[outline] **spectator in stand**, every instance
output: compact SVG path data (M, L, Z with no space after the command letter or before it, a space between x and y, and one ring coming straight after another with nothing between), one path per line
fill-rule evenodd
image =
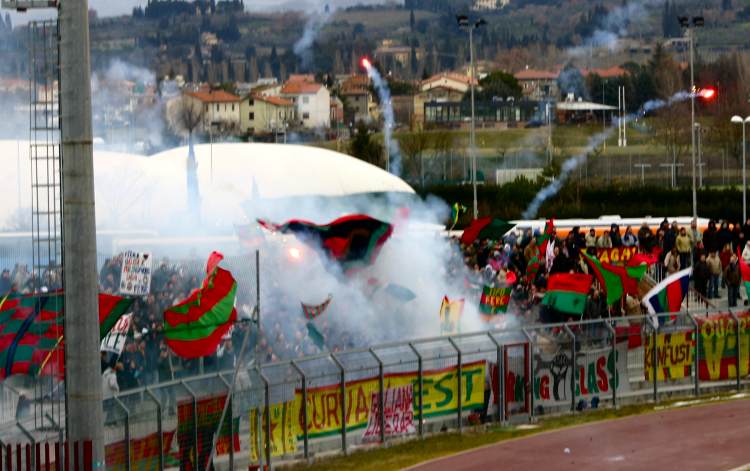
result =
M701 240L701 242L698 242L693 252L693 254L692 263L695 264L700 259L701 255L703 255L707 256L707 253L704 246L704 244ZM688 267L684 267L682 268L686 268Z
M691 240L687 233L686 229L684 227L680 229L679 235L676 237L675 245L679 253L680 259L680 264L682 268L687 268L690 264L690 257L692 249L692 245Z
M691 221L690 228L688 234L691 238L691 244L694 248L697 243L702 241L702 235L700 231L697 226L697 221L695 218Z
M610 234L608 230L604 230L602 234L597 239L597 248L612 248L612 241L610 237Z
M642 252L651 252L655 243L654 235L647 223L644 221L640 228L638 232L638 242Z
M704 231L703 236L703 243L705 248L708 253L720 250L721 246L719 246L718 233L715 221L711 220L708 225L708 228Z
M729 225L727 221L723 221L720 225L720 227L717 233L717 251L723 250L723 249L727 244L731 244L733 238L732 233L729 228Z
M724 278L726 282L727 289L728 303L729 308L736 307L739 296L739 289L741 281L741 275L738 261L738 257L732 253L730 261L724 272Z
M722 268L722 274L727 270L726 269L730 262L731 258L733 254L731 246L731 243L727 243L724 247L720 253L719 252L719 257L721 262ZM722 277L722 287L726 287L726 281L724 277Z
M676 247L673 247L671 251L667 253L667 254L664 260L664 265L666 269L668 276L679 271L681 266L679 254Z
M743 235L745 242L750 241L750 218L745 221L745 222L741 229L741 231Z
M627 226L624 234L622 240L622 245L626 247L633 247L637 245L638 241L637 237L633 234L631 226Z
M702 254L693 268L693 276L695 289L704 299L708 299L708 292L707 290L710 277L710 269L707 263L705 254Z
M719 284L722 271L721 260L720 260L717 252L711 252L706 259L710 274L708 292L708 299L719 299Z
M594 256L596 255L597 238L596 236L595 229L592 227L585 237L585 245L587 254Z
M574 244L574 252L569 252L569 256L572 257L576 256L586 245L585 240L585 235L580 232L580 228L578 226L574 226L571 232L573 236L572 240Z
M612 247L619 247L623 246L619 226L616 224L612 224L610 230L610 238L612 243Z
M12 290L13 284L12 284L10 271L7 269L3 269L2 274L0 274L0 296L10 292Z

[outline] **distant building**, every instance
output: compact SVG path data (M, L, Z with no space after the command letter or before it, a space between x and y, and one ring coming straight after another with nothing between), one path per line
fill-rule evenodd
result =
M362 121L369 121L377 111L377 107L369 88L370 83L369 78L365 75L353 75L342 82L340 89L340 94L346 101L348 108L352 111L352 116L347 116L346 119L353 122Z
M214 90L204 88L197 91L191 92L186 92L185 96L197 101L203 106L203 120L201 128L202 132L209 132L212 126L219 126L226 130L238 129L240 126L240 97L220 89Z
M471 78L465 75L453 73L442 73L433 76L421 82L418 93L414 96L414 119L417 124L424 124L425 120L425 105L428 103L443 102L460 102L463 98L464 94L470 89ZM479 83L474 80L475 86Z
M288 125L295 122L295 104L289 100L276 96L248 95L240 101L240 129L242 133L253 134L267 134L275 132L285 131Z
M286 82L280 91L280 96L289 100L296 106L296 123L303 127L312 129L317 128L326 128L330 127L330 94L327 88L321 84L299 79L300 76L292 76L293 79Z
M514 75L522 89L523 96L530 99L535 100L557 99L559 92L557 82L559 74L559 70L551 71L545 70L531 69L527 68L514 74Z
M332 128L336 128L345 123L344 108L343 101L342 103L341 99L335 96L331 96L330 103L330 124Z
M400 45L392 40L383 40L380 46L374 51L374 58L378 60L381 64L397 64L402 67L408 67L411 65L412 55L412 47ZM424 49L420 47L415 47L414 52L417 61L421 61L425 57Z

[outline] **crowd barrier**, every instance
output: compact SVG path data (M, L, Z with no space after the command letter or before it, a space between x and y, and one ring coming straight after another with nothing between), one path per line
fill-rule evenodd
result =
M106 470L157 469L205 469L214 449L214 469L250 469L369 448L491 422L509 424L534 421L538 416L579 413L585 410L727 390L739 390L747 383L750 364L750 313L742 311L706 312L653 316L632 316L463 334L387 344L261 365L256 364L252 351L233 384L234 371L224 371L171 381L126 392L104 402Z

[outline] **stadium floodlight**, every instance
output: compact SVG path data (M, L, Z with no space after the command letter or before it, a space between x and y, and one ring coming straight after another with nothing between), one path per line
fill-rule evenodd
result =
M2 0L1 6L5 9L12 9L20 12L24 12L30 9L37 9L58 8L59 0Z

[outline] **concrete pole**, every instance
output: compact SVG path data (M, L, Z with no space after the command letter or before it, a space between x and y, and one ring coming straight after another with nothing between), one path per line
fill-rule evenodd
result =
M747 221L747 202L746 193L747 189L746 168L746 135L745 126L749 119L744 119L742 125L742 191L743 202L742 204L743 212L743 216L742 225Z
M470 147L472 168L473 208L473 219L478 219L477 179L477 167L476 154L475 131L475 91L474 82L476 74L474 63L473 30L476 26L470 23L469 28L470 50L470 59L471 75L470 79L471 99L471 113L470 136Z
M95 467L104 461L102 396L100 367L96 249L95 203L93 163L88 8L88 0L66 0L59 3L61 86L60 104L62 137L63 209L63 235L65 307L66 417L67 441L72 442L83 440L92 440Z
M692 206L693 218L697 218L697 200L696 177L696 145L695 122L695 95L694 72L694 46L693 29L689 26L688 32L690 52L690 56L691 98L691 133L692 175Z

